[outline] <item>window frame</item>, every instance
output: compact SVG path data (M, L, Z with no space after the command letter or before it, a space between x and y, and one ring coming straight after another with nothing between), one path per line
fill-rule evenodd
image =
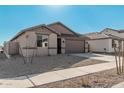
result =
M44 48L48 48L49 39L49 35L47 34L38 34L36 35L37 39L36 40L37 44L36 42L37 46L37 47ZM46 39L45 37L47 44L47 46L43 46L43 42L44 42L43 36L46 36ZM39 41L41 41L41 45L39 47L38 42ZM38 36L42 38L40 39L38 39ZM46 45L45 43L44 45Z
M116 47L116 44L114 39L112 39L112 48Z

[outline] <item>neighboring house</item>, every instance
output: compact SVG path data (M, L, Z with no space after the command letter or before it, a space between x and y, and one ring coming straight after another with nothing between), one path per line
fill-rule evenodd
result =
M15 54L32 55L34 49L37 56L48 55L54 55L67 53L80 53L85 51L84 46L86 37L79 37L79 34L76 33L69 28L63 24L59 22L55 22L57 23L54 23L47 25L44 24L32 27L25 29L20 32L8 42L4 44L4 48L7 54ZM27 51L28 49L28 53Z
M108 28L104 29L103 31L99 32L90 33L86 34L85 35L91 39L89 40L87 40L86 43L87 44L89 45L89 51L94 52L102 52L113 53L114 51L113 45L114 41L112 40L119 38L123 38L124 36L124 30L116 30Z

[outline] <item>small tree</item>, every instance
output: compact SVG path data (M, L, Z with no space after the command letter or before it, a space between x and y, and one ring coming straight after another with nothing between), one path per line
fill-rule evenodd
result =
M112 46L114 49L115 54L116 66L117 70L117 74L121 75L123 73L124 69L124 41L122 40L114 40L114 41L112 45Z

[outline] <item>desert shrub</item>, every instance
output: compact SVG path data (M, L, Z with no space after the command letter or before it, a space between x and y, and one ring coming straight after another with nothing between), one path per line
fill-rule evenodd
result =
M89 80L89 78L83 78L82 77L81 82L82 87L89 88L91 88Z

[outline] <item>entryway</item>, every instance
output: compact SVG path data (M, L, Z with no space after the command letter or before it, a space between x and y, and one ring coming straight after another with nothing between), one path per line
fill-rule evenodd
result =
M58 38L57 41L57 54L61 54L61 38Z

